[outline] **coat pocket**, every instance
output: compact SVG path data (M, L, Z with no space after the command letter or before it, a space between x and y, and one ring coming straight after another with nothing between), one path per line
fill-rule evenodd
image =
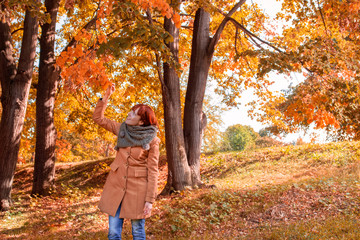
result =
M148 173L148 171L146 170L135 170L135 177L147 177Z
M115 172L119 167L119 165L117 163L113 162L114 163L110 164L110 169Z

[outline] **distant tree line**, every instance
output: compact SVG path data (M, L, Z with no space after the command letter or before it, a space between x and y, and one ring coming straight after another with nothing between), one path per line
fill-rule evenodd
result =
M224 151L241 151L253 149L258 148L262 148L274 146L282 146L286 144L275 139L271 132L269 128L264 128L257 132L250 126L246 125L237 124L228 127L219 137L218 142L212 146L208 147L205 151L211 152Z

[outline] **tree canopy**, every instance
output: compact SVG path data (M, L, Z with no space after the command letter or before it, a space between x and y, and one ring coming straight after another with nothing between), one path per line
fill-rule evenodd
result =
M275 54L268 55L268 49L254 53L260 58L259 73L260 78L270 71L275 71L282 73L298 72L304 75L304 81L281 94L269 98L264 101L262 106L263 114L258 118L275 126L274 130L281 132L296 132L301 128L306 129L310 126L320 129L326 129L330 138L334 140L353 139L360 139L359 119L358 115L359 109L359 34L359 5L358 1L290 1L284 0L282 6L282 12L278 14L276 18L289 22L283 26L282 34L273 38L271 43L279 49Z
M47 173L54 173L55 151L55 139L58 159L62 161L107 156L114 140L110 134L94 126L91 117L92 110L104 89L111 83L115 83L117 90L110 102L106 117L122 122L131 107L136 103L146 103L152 106L160 120L160 136L166 147L170 174L181 190L186 185L201 185L200 172L200 152L203 135L206 143L216 143L221 109L214 107L205 92L210 82L224 105L231 107L241 103L242 91L252 87L259 100L251 104L254 108L251 113L261 121L269 124L273 133L287 133L311 127L326 129L332 139L360 139L359 104L359 14L360 4L355 1L320 0L296 1L282 0L282 12L277 14L277 20L286 21L281 32L274 30L270 18L264 14L256 4L241 0L236 2L227 0L218 1L114 0L94 1L58 0L43 1L5 1L1 3L0 43L1 101L1 140L6 149L0 152L0 166L7 173L0 176L0 182L6 182L7 193L11 187L13 175L18 156L21 135L20 161L24 162L33 158L34 149L36 164L44 151L40 166L48 166ZM276 79L271 79L269 73L288 74L296 73L305 75L303 81L281 93L272 92L268 89ZM244 149L253 137L245 127L238 127L231 130L228 135L235 149ZM192 180L180 179L191 174Z

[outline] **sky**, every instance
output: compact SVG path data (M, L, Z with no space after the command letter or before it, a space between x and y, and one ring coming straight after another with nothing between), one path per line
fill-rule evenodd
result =
M227 127L237 124L248 125L252 127L257 132L261 129L267 126L259 122L251 119L247 112L249 107L244 106L250 101L254 100L253 94L251 90L246 90L243 94L239 102L242 104L239 106L223 113L222 119L224 123L222 130L224 131ZM291 82L296 85L302 81L302 76L298 74L297 75L293 74L288 78L283 77L285 76L274 74L270 74L270 80L274 80L276 83L272 86L272 90L281 91L279 90L287 89ZM281 140L285 142L292 142L296 141L300 136L306 143L311 141L312 134L317 134L318 138L315 142L321 143L326 141L325 136L325 132L317 130L310 130L310 132L306 134L302 132L291 134L289 134ZM276 13L281 10L281 1L271 0L247 0L248 5L253 2L258 4L262 9L263 7L265 13L271 17L275 17Z

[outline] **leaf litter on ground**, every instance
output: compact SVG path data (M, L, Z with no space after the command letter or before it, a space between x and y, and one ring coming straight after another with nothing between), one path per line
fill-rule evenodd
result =
M360 142L341 142L335 143L266 148L249 151L220 153L204 156L201 160L203 182L216 185L215 189L209 188L186 190L167 196L159 196L154 205L152 217L147 220L146 229L148 239L336 239L360 239L360 150ZM112 158L78 163L57 163L56 168L56 186L49 197L31 197L32 166L28 165L18 167L14 180L13 193L14 205L10 211L1 213L0 239L107 239L107 216L98 210L97 206ZM166 182L167 167L163 158L160 165L159 192ZM131 238L131 223L125 220L123 239Z

